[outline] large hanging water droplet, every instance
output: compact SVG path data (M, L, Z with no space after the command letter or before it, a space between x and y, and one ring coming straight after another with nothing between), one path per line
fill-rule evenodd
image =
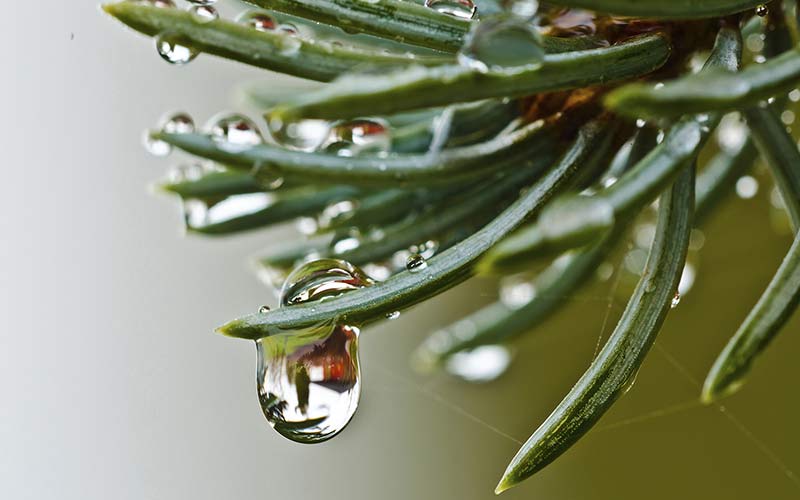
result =
M211 119L207 128L212 139L228 150L241 151L262 143L263 139L257 127L252 120L242 115L236 114L223 114Z
M331 438L343 430L356 411L360 396L360 374L358 354L358 328L330 322L256 341L258 356L257 378L259 399L264 415L276 431L294 441L305 443L317 443ZM291 273L282 288L280 302L283 307L333 297L374 283L359 269L343 260L321 259L304 264Z
M470 382L477 383L485 383L496 379L506 371L511 361L511 354L506 347L498 345L487 345L478 347L469 351L458 352L449 358L445 366L446 370L451 374Z
M458 57L459 62L463 65L484 72L493 69L499 69L522 66L540 65L543 61L545 55L541 36L536 28L529 22L516 16L507 14L500 14L483 20L472 28Z
M155 38L156 47L159 54L167 63L179 65L185 64L195 59L199 52L192 48L182 43L180 35L169 33L162 33Z
M333 152L341 156L352 156L363 153L378 153L390 151L391 139L388 122L377 119L356 119L336 123L332 126L325 150Z
M425 0L425 6L438 12L462 19L472 19L477 11L477 7L472 0Z

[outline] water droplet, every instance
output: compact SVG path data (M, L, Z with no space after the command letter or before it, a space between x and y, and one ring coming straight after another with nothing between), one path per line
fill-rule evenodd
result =
M166 142L152 137L152 132L149 130L144 130L142 137L142 144L147 152L154 156L160 157L164 157L170 154L172 150L172 146Z
M287 34L291 35L295 35L299 34L299 30L296 25L295 25L291 23L282 23L278 26L278 30Z
M800 101L800 89L793 89L793 90L789 92L788 96L789 98L792 102L796 102Z
M195 125L191 116L183 112L177 112L162 119L161 132L169 134L189 134L195 132Z
M400 311L393 311L395 312L388 313L386 314L386 318L389 320L394 320L399 318L401 314Z
M371 285L373 282L362 270L346 261L338 259L319 259L304 264L291 273L281 289L281 305L285 306L337 296L345 292Z
M169 182L176 183L189 182L199 180L208 170L205 166L199 163L192 163L190 164L180 165L173 167L168 171L167 178Z
M755 12L759 17L763 17L767 16L769 12L769 7L765 4L761 4L756 7Z
M261 314L265 314L271 311L270 306L264 305L260 307L258 312Z
M283 185L285 180L281 175L281 171L271 164L258 162L252 169L250 173L258 183L268 189L274 190L279 188Z
M425 270L428 266L426 259L422 255L418 254L412 254L407 257L406 264L406 269L413 273L419 272Z
M182 43L180 36L172 33L162 33L155 38L156 48L162 59L171 64L181 65L189 62L196 58L199 52L192 48Z
M477 11L476 5L470 0L425 0L424 5L440 13L463 19L472 19Z
M280 119L274 116L269 116L267 120L268 128L270 135L274 141L280 145L289 149L304 151L316 151L326 140L330 134L330 125L327 121L311 119L295 121L287 123Z
M445 367L449 373L470 382L477 383L489 382L496 379L504 373L510 365L511 359L511 353L506 347L498 345L486 345L471 350L456 353L448 359Z
M236 153L262 143L263 139L256 125L248 118L242 115L236 114L223 114L212 118L206 128L212 139L227 149L235 151Z
M278 26L277 21L270 15L262 12L253 11L249 12L245 12L239 17L238 22L261 32L274 31Z
M781 114L781 121L786 125L792 125L795 121L795 114L793 111L789 110L784 110Z
M529 67L539 65L543 62L545 54L541 36L535 26L525 20L512 15L505 14L490 17L473 26L465 41L464 45L458 56L459 64L485 73L491 69L499 69L523 66Z
M612 277L614 270L614 266L609 262L602 262L598 267L596 271L596 275L599 280L603 281L607 281Z
M735 189L738 196L743 199L751 199L758 193L759 185L758 181L752 176L747 175L739 178L736 183Z
M330 439L343 430L355 414L360 398L360 370L358 356L358 329L345 325L326 324L283 335L265 338L256 342L258 358L257 371L258 396L263 413L270 424L278 433L291 440L302 443L317 443Z
M679 292L676 292L671 301L670 308L674 309L679 305L681 300L681 296Z
M257 379L259 399L264 415L276 431L294 441L305 443L317 443L331 438L343 430L352 418L357 408L360 396L360 374L358 354L358 329L348 325L326 323L266 338L256 341L258 357ZM332 297L373 284L371 280L359 269L347 262L333 259L321 259L304 264L291 273L282 287L280 302L283 307Z
M219 14L215 8L209 5L203 4L198 4L190 7L189 12L192 14L192 18L197 22L203 24L219 19Z
M391 139L388 123L383 120L375 119L357 119L334 123L330 130L330 134L323 149L344 156L352 156L363 153L376 153L389 151L391 147Z
M296 223L296 227L298 231L302 234L307 236L317 233L318 229L317 220L312 217L302 217L297 219Z
M636 127L638 128L642 128L646 126L647 122L643 119L637 119L636 122Z
M196 5L211 5L215 4L218 0L186 0L190 3Z

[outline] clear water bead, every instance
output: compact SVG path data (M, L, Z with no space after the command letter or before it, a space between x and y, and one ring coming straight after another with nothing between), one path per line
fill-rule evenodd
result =
M677 307L680 303L681 299L681 296L679 292L676 292L671 301L670 307L673 309Z
M267 123L270 135L274 141L280 145L289 149L304 151L313 151L318 149L329 138L331 127L328 121L312 119L286 122L279 118L274 116L268 116Z
M259 400L264 414L270 424L277 432L291 440L303 443L318 443L331 438L343 430L352 418L357 408L360 396L360 372L358 354L358 328L330 322L261 339L256 342L258 356L257 379ZM333 259L321 259L303 264L289 275L281 291L280 303L282 307L329 298L370 285L372 281L359 269L347 262Z
M189 114L182 112L178 112L173 114L169 115L162 119L161 126L161 132L169 134L187 134L195 132L195 122Z
M476 5L470 0L425 0L425 6L434 10L437 12L462 19L471 19L475 16L477 9Z
M203 4L199 4L193 6L189 8L189 12L191 13L194 20L199 23L203 24L219 19L219 15L216 9L210 5Z
M331 127L329 136L326 142L325 150L344 156L352 156L363 153L374 153L387 152L391 147L391 138L389 125L386 121L378 119L356 119L334 123Z
M386 318L389 320L394 320L399 318L401 314L400 311L394 311L386 314Z
M486 345L467 351L458 352L449 358L445 366L446 370L451 374L469 382L478 383L489 382L498 378L507 370L511 362L511 353L506 347L498 345Z
M467 37L464 46L457 56L460 64L483 72L493 69L501 69L522 66L540 65L544 59L545 53L541 36L537 29L529 22L519 17L508 14L500 14L487 18L474 25Z
M271 16L265 13L259 12L245 12L239 19L240 23L262 32L273 31L277 28L278 24L276 20Z
M262 143L263 139L257 127L252 120L242 115L236 114L224 114L211 119L208 126L208 132L213 140L225 144L229 147L234 147L235 149L251 147Z
M419 272L425 270L428 266L426 259L422 255L414 253L408 256L406 262L406 269L413 273Z
M349 291L372 285L373 281L359 268L346 261L338 259L319 259L304 264L291 273L281 289L281 305L286 306L333 297Z
M756 15L760 17L764 17L768 15L769 11L769 7L765 4L761 4L756 7L755 11Z
M199 52L192 48L182 43L180 36L172 33L162 33L155 38L156 48L159 55L168 63L178 65L186 64L195 59Z

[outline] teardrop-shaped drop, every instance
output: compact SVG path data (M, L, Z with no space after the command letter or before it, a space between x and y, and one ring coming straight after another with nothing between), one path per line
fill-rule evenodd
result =
M343 430L352 418L357 408L360 396L360 373L358 355L358 329L345 325L327 324L280 336L265 338L256 342L258 357L257 379L259 400L265 417L274 429L288 439L302 443L318 443L331 438Z
M352 326L331 322L321 324L261 339L256 342L258 357L257 379L259 399L264 415L272 427L284 437L300 443L318 443L331 438L343 430L353 417L360 399L360 372L358 354L358 329ZM303 264L289 275L281 291L280 304L285 307L310 301L319 301L370 285L374 282L360 269L345 261L333 259L320 259Z

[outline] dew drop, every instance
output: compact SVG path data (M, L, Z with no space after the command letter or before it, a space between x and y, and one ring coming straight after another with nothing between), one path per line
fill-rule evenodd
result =
M192 48L182 44L180 36L172 33L162 33L155 38L156 48L159 55L168 63L178 65L182 65L190 62L195 59L199 52Z
M769 11L769 7L765 4L761 4L756 7L755 11L756 15L760 17L764 17L768 15Z
M476 383L484 383L492 381L498 378L509 368L511 360L511 353L506 347L498 345L487 345L478 347L469 351L458 352L448 359L445 368L449 373L466 381Z
M388 152L391 147L391 137L388 123L383 120L375 119L357 119L334 123L330 130L330 134L324 147L325 151L334 152L341 156L353 156L363 153L375 153Z
M274 195L262 192L229 196L220 201L214 202L208 202L203 200L193 199L185 200L183 204L184 219L187 229L200 230L208 227L249 216L266 209L274 203Z
M172 146L167 142L154 138L150 130L144 130L142 137L142 144L146 151L150 154L157 157L164 157L170 154L172 150Z
M223 114L212 118L207 126L208 132L213 140L218 143L229 149L240 151L262 143L263 139L257 127L252 120L242 115L236 114Z
M288 122L288 123L277 117L273 116L268 116L267 121L268 128L270 135L274 141L280 145L289 149L304 151L316 151L326 140L330 134L330 123L323 120L310 119Z
M192 14L192 18L197 22L203 24L219 19L219 14L215 8L209 5L205 4L198 4L190 7L189 12Z
M399 318L401 314L400 311L394 311L386 314L386 318L389 320L394 320Z
M211 5L215 4L218 0L186 0L190 3L194 5Z
M671 301L670 308L674 309L680 304L681 298L680 292L676 292Z
M259 314L265 314L269 312L271 310L269 306L264 305L259 308Z
M261 339L256 342L258 356L257 379L259 400L265 417L274 429L288 439L303 443L318 443L331 438L343 430L352 418L357 408L360 396L360 374L358 354L358 328L346 325L329 322ZM280 302L282 307L334 297L372 284L372 280L359 269L347 262L333 259L321 259L304 264L291 273L282 287Z
M406 262L406 269L413 273L419 272L425 270L428 266L426 259L422 255L414 253L408 256Z
M162 119L161 132L169 134L189 134L195 132L195 123L191 116L183 112L177 112Z
M536 28L530 22L509 14L500 14L483 20L479 23L475 24L467 37L464 45L458 56L459 64L485 73L491 69L500 69L524 66L529 67L539 65L543 62L545 54L541 36Z
M475 16L477 9L476 5L470 0L425 0L424 5L440 13L463 19L471 19Z
M246 12L239 17L238 22L246 26L248 26L258 31L265 32L277 30L278 24L277 22L273 17L268 14L260 12Z

